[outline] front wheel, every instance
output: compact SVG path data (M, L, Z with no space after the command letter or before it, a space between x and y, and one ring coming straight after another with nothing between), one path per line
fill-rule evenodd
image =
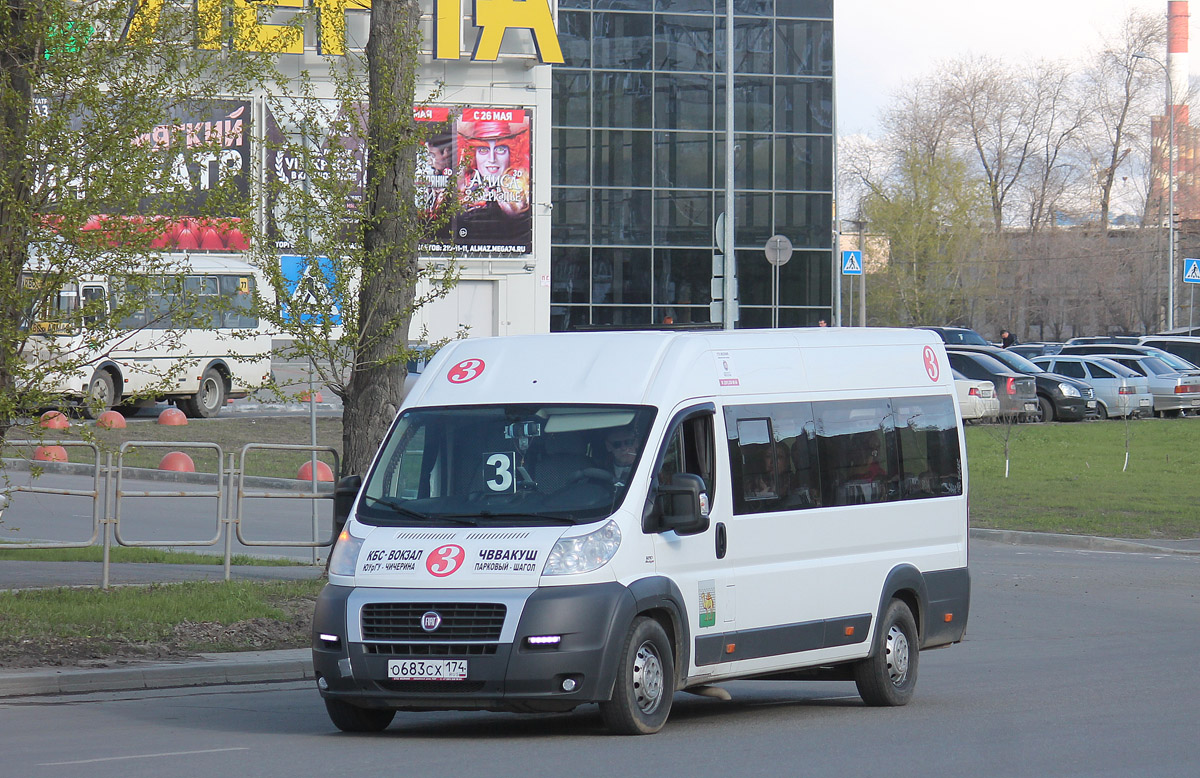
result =
M1038 400L1040 418L1035 419L1038 421L1047 422L1051 422L1055 420L1055 416L1054 407L1051 401L1044 397L1039 397Z
M908 606L900 600L891 600L876 631L871 656L854 665L854 677L859 694L868 706L904 706L910 701L917 681L919 650L919 640L915 620Z
M325 699L325 705L329 716L333 724L341 731L358 733L367 732L379 732L387 728L394 718L396 711L387 709L361 708L339 700Z
M92 378L89 384L87 393L82 408L83 415L89 419L96 419L104 412L112 408L116 401L116 390L112 376L107 371L98 371Z
M656 733L664 726L672 705L674 689L674 660L671 642L662 626L651 618L640 616L632 624L624 643L612 699L599 705L606 725L613 733L635 735Z

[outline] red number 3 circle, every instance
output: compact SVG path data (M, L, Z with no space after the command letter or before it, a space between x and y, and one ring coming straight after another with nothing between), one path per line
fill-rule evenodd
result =
M447 375L447 379L453 383L460 384L468 382L476 378L483 372L485 365L484 361L479 359L468 359L460 362L451 368Z
M426 565L428 572L435 577L444 577L450 575L460 568L465 558L465 550L458 545L450 544L435 549L427 558Z

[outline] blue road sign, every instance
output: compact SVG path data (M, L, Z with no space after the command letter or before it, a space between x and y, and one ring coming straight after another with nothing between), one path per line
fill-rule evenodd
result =
M1183 279L1185 283L1200 283L1200 259L1194 258L1184 258L1184 270Z
M847 250L842 252L842 275L862 275L862 252L859 250Z
M329 323L339 327L342 323L338 301L333 299L334 273L331 261L326 257L318 257L314 264L307 257L292 255L280 255L281 270L284 277L289 301L294 300L306 310L321 310L329 316ZM316 315L311 313L301 313L301 321L305 322L312 321ZM290 318L291 306L285 301L284 312Z

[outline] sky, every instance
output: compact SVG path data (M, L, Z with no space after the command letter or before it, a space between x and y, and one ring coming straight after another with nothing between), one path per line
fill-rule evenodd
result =
M834 0L838 134L878 134L878 115L901 85L930 72L939 61L955 59L970 54L987 54L1013 62L1035 59L1075 59L1099 48L1104 35L1114 33L1125 16L1135 8L1166 16L1168 0L864 0ZM1191 0L1189 7L1193 74L1200 65L1200 0Z

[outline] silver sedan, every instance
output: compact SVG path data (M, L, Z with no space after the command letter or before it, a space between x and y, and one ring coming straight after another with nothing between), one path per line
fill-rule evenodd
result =
M1054 355L1035 357L1031 361L1048 371L1082 380L1094 387L1098 404L1097 409L1100 418L1149 415L1153 412L1153 398L1147 377L1130 368L1103 357Z
M1153 395L1153 407L1155 415L1176 414L1186 411L1200 410L1200 375L1178 373L1172 366L1157 357L1114 354L1103 355L1116 362L1140 373L1148 379L1149 387Z

